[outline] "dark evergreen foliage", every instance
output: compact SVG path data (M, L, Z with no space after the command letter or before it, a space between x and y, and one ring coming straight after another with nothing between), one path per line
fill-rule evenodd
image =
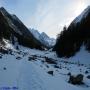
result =
M58 56L61 57L70 57L76 54L76 52L80 50L81 45L85 45L86 48L89 52L90 50L90 13L89 11L88 15L79 22L78 23L74 23L74 20L67 29L65 26L63 30L58 36L57 39L56 44L53 49L54 50L55 50Z

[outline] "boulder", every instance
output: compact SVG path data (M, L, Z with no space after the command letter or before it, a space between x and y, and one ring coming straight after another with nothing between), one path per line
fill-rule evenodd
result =
M53 76L53 71L48 71L47 73Z
M79 74L76 76L70 75L69 82L70 83L76 85L77 84L78 85L83 84L83 77L85 77L81 74Z

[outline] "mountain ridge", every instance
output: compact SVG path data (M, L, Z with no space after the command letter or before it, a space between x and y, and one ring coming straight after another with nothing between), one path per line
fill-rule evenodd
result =
M72 21L75 23L77 23L81 21L81 19L86 17L88 13L89 11L90 13L90 6L89 6L85 9L84 10L84 11Z

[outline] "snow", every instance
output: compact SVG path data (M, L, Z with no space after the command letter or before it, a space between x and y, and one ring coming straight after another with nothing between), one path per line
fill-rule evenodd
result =
M69 57L69 61L73 61L72 60L76 62L80 62L84 64L90 64L90 59L89 61L90 55L90 53L87 51L86 51L84 46L82 46L80 50L80 52L79 52L74 56L70 58Z
M13 49L14 51L14 47L11 43L10 45L10 41L3 38L4 44L5 42L5 47L8 49Z
M4 90L2 88L8 87L12 89L8 89L10 90L14 90L13 87L16 87L16 90L90 90L90 87L86 87L85 85L73 85L67 82L69 77L68 77L67 73L71 72L74 75L76 75L80 73L84 75L84 83L89 86L90 86L90 79L86 79L87 75L90 75L90 59L89 61L90 55L89 53L85 51L84 47L81 48L81 51L76 54L77 55L73 57L68 59L68 60L64 58L58 58L55 53L56 52L46 51L42 51L34 49L30 49L25 47L19 46L19 50L18 50L11 52L13 53L12 55L8 54L2 55L4 54L0 54L3 57L1 58L0 58L0 90ZM47 64L49 63L45 62L45 56L52 59L56 60L57 64L60 68L55 68L54 66L56 65L52 64ZM36 55L37 58L34 60L28 60L29 57ZM47 73L50 70L54 72L54 74L53 76ZM85 74L85 71L88 70L89 72L88 74ZM18 57L20 57L20 59L15 59ZM79 64L84 64L80 66Z

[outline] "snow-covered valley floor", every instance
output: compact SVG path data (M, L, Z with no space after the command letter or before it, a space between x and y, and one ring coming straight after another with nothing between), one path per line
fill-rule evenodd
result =
M81 50L76 56L69 59L64 60L66 59L57 58L55 52L46 51L42 51L38 50L25 48L21 47L19 51L12 52L12 54L4 54L6 55L0 54L0 90L90 90L90 79L87 78L88 75L90 75L90 54L87 52L82 48ZM74 74L83 74L84 76L84 81L85 85L73 85L69 83L68 82L69 77L67 74L69 73L76 75ZM56 61L54 62L48 62L48 60L46 62L46 59L50 59ZM53 71L53 74L48 73L49 71ZM54 64L51 64L52 63Z

